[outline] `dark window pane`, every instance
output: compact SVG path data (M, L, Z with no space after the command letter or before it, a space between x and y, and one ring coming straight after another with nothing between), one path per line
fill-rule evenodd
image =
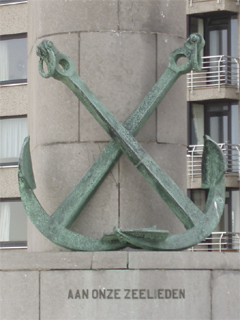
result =
M27 79L27 38L1 39L0 44L0 82L14 82Z
M0 120L0 165L17 164L19 156L24 139L27 135L27 118L26 117L22 118L8 118Z
M12 200L14 201L4 201L0 202L0 242L5 241L27 241L27 216L25 210L21 201Z
M238 57L238 22L237 15L236 17L232 17L231 22L231 56L236 57Z
M239 117L238 106L237 104L233 104L231 107L231 143L234 144L239 144L239 120L238 122Z

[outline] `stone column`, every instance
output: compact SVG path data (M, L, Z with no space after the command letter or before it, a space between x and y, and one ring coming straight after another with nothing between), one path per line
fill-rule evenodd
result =
M35 53L36 45L43 39L50 39L61 52L71 57L80 76L113 114L122 122L131 114L167 67L169 54L183 44L186 38L186 10L185 1L173 0L99 0L95 1L87 0L29 0L29 7L29 92L29 131L34 174L37 187L36 195L45 210L51 215L65 198L108 143L109 137L92 116L65 85L53 79L43 79L38 72L38 58ZM142 228L157 225L158 229L169 230L171 234L183 231L182 225L161 199L142 177L129 160L123 155L73 225L72 230L93 237L101 237L103 233L110 232L116 226L123 228ZM186 90L185 77L181 77L137 136L138 140L163 170L186 192L186 151L187 135ZM42 236L33 225L29 222L28 243L30 251L50 251L66 250L56 246Z

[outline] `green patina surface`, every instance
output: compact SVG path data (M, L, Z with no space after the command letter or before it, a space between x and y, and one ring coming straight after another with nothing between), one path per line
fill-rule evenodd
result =
M225 187L224 182L225 162L221 151L218 147L209 137L205 136L205 142L203 160L203 188L209 189L209 194L204 212L201 212L170 178L154 161L134 137L140 130L175 82L179 76L188 72L193 69L197 71L201 71L201 57L200 52L204 45L204 40L199 34L192 34L183 47L176 50L170 55L168 67L160 78L129 118L122 124L117 120L86 85L77 74L71 59L57 50L53 43L44 39L37 48L37 54L40 58L39 65L39 73L46 78L52 77L63 82L79 99L98 122L112 138L110 142L69 195L51 217L44 211L34 194L33 190L35 186L29 146L29 138L25 139L20 158L19 167L19 185L22 201L30 218L35 225L48 239L61 246L74 250L96 251L101 250L112 250L130 246L152 250L182 250L198 243L203 240L215 229L222 215L225 199ZM140 230L122 230L116 227L111 234L105 235L100 239L91 238L73 232L68 229L79 215L89 200L122 154L124 152L136 168L168 205L185 227L186 231L180 234L168 236L168 230L158 230L154 227ZM184 65L178 66L177 62L180 57L187 57ZM47 67L47 72L44 71L43 62Z

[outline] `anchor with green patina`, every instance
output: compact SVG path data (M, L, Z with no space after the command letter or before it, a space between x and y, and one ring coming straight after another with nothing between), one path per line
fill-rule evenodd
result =
M37 54L40 58L39 65L39 73L46 78L52 77L63 82L80 100L99 123L112 138L106 147L76 186L53 214L49 216L39 203L34 193L35 185L32 168L29 141L29 137L25 139L19 160L19 185L21 197L27 213L34 224L43 235L58 245L74 250L94 251L119 249L127 246L153 250L182 250L192 246L205 239L216 227L219 222L224 209L225 197L225 185L224 181L225 163L221 150L209 137L205 136L202 171L202 188L209 189L207 202L203 212L197 208L194 204L156 163L137 141L134 137L140 130L180 75L185 74L193 69L197 71L201 71L201 51L204 45L204 39L198 34L194 34L189 37L184 45L172 53L169 58L169 64L164 73L129 118L122 125L86 85L77 74L71 59L57 50L51 41L43 40L37 48ZM105 235L100 239L87 237L69 230L69 228L78 216L111 169L119 159L123 152L126 155L152 187L162 198L182 223L187 230L183 233L169 236L169 232L165 230L157 230L156 227L137 230L122 230L116 227L111 234ZM186 57L186 63L180 66L176 63L181 57ZM43 66L44 61L47 67L47 72L45 72Z

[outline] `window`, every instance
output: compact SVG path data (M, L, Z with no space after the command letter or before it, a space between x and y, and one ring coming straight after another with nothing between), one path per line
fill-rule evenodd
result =
M26 83L27 79L27 40L26 33L22 34L7 36L0 36L0 84Z
M214 231L216 231L237 232L238 229L239 231L239 219L240 215L239 210L239 190L227 190L226 193L225 206L223 214L218 226L217 227ZM207 192L206 190L198 189L194 189L190 191L190 196L192 200L200 210L204 209L207 198Z
M220 15L202 18L203 17L191 16L189 18L189 33L200 33L205 39L206 43L204 51L204 56L225 55L230 55L228 56L238 57L238 22L237 15L226 15L225 13L224 18Z
M27 117L12 117L10 118L4 118L0 119L0 165L17 165L21 149L24 139L27 135Z
M27 216L24 208L20 200L21 199L2 199L0 203L0 247L13 247L26 246L27 242Z
M239 144L239 140L238 138L239 134L238 129L239 125L238 120L238 106L237 102L229 102L224 101L220 102L191 103L190 106L190 144L193 145L203 144L203 135L206 134L210 136L215 142L220 143L224 143Z

